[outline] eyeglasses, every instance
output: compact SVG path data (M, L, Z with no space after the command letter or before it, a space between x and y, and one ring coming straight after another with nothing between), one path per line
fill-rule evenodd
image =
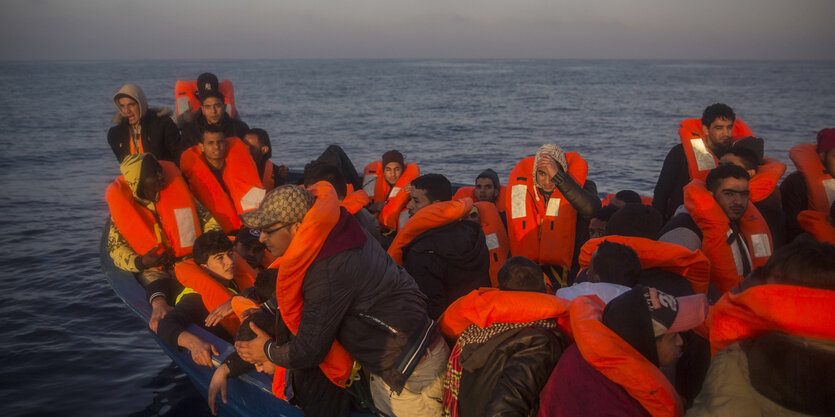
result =
M267 230L263 229L261 230L262 234L265 234L267 238L268 237L272 234L290 226L294 224L295 223L288 223L288 224L272 230Z

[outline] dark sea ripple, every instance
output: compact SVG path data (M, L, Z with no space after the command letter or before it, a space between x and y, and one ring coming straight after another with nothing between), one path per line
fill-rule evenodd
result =
M173 107L173 88L177 79L192 79L206 70L233 81L240 115L252 127L264 127L272 137L275 161L298 169L331 144L342 144L359 169L388 149L399 149L425 173L445 173L453 182L470 183L483 168L494 167L504 182L515 162L533 153L543 143L554 142L568 150L579 151L589 163L589 176L603 193L629 188L650 196L666 151L678 141L676 133L680 119L698 117L705 105L726 102L766 141L767 154L791 165L786 151L795 144L812 141L817 130L835 125L835 66L834 62L542 61L439 61L291 60L283 61L184 61L0 63L0 235L4 236L0 258L0 315L5 323L0 329L0 404L4 415L114 416L203 415L209 413L200 395L147 334L147 330L114 294L104 279L98 260L99 238L108 214L103 190L119 171L105 138L115 109L110 98L124 82L138 82L152 105Z

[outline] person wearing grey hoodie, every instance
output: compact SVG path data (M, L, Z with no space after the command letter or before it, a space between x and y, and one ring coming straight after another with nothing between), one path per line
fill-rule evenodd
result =
M127 155L141 153L151 153L159 160L164 160L179 164L180 154L182 149L180 132L171 117L172 111L168 108L149 108L145 95L141 88L135 84L130 83L123 85L113 98L117 111L113 119L116 126L111 127L106 138L120 164Z

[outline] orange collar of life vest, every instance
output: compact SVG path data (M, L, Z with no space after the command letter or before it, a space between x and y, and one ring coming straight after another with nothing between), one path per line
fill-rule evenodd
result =
M768 332L779 331L795 336L831 340L835 340L835 328L832 324L832 319L835 315L835 291L788 285L776 285L770 284L753 287L736 294L728 292L711 308L708 319L712 355L739 341L756 337Z
M370 200L368 194L363 190L361 189L350 193L345 197L340 205L350 212L348 213L355 214L364 207L369 204Z
M473 324L484 329L496 323L526 323L544 319L555 319L564 333L570 333L570 327L568 319L569 301L550 295L542 293L517 291L503 291L493 288L481 288L471 292L452 303L439 319L440 331L449 339L457 339L466 328Z
M780 179L786 170L786 165L772 158L765 157L763 160L763 165L758 166L756 173L749 181L750 201L757 202L762 201L773 193Z
M835 228L829 223L827 213L825 213L813 210L804 210L798 214L797 219L803 230L809 233L817 240L821 242L827 242L835 245Z
M430 204L417 212L407 221L402 230L399 231L388 250L388 254L393 258L398 265L402 265L402 250L407 245L415 238L421 234L431 229L457 221L469 213L473 206L473 201L469 197L464 199L447 201Z

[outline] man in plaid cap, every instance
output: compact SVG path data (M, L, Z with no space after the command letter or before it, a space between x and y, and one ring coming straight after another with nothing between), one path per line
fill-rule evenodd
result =
M276 295L283 319L295 336L291 342L279 346L262 329L252 328L259 336L250 341L235 343L242 359L255 363L267 360L281 367L292 369L320 366L331 381L343 386L346 374L338 372L347 365L339 353L342 348L371 375L371 389L375 406L387 415L440 415L442 375L449 351L434 322L426 316L426 299L407 272L398 266L366 232L346 209L339 207L337 195L330 183L319 182L306 189L296 185L285 185L268 193L257 210L240 215L242 222L248 227L261 230L261 240L275 257L281 257L276 287ZM349 375L352 361L346 366Z

